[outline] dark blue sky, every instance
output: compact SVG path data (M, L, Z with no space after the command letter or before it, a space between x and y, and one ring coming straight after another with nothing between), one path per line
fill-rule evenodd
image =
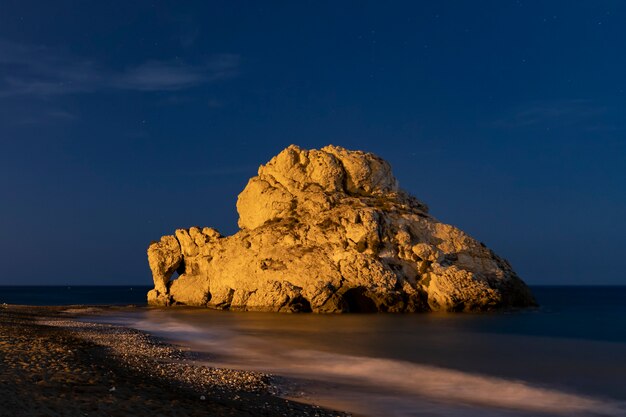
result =
M375 152L390 161L402 187L427 203L437 218L461 227L509 260L529 284L626 284L622 262L626 249L626 1L592 1L273 2L50 1L0 0L0 284L150 284L151 280L145 254L148 243L179 227L214 226L228 235L236 231L235 199L257 167L292 142L304 147L320 147L330 143Z

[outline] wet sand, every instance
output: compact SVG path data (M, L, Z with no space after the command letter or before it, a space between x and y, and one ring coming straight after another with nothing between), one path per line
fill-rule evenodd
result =
M288 400L279 397L271 375L255 372L210 368L195 362L194 353L165 343L143 332L122 327L74 321L75 315L88 313L92 310L63 307L37 307L5 305L0 307L0 416L28 417L120 416L149 417L224 416L346 416L346 414Z

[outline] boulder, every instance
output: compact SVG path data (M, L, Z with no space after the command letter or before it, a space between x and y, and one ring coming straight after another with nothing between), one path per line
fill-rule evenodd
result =
M225 237L212 227L181 229L148 246L148 258L155 286L148 294L149 303L159 305L189 305L220 309L289 312L316 312L320 313L367 312L476 311L536 305L531 292L506 261L456 227L442 223L430 215L427 206L400 189L388 163L373 154L331 146L316 150L307 150L291 145L259 169L257 176L251 178L237 200L240 230L235 235ZM171 279L176 270L179 278Z

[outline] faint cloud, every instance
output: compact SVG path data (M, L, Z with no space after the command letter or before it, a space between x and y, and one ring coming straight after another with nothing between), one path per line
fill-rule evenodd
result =
M58 94L82 92L90 90L95 86L103 83L102 76L93 63L88 60L74 58L62 49L43 46L20 44L0 39L0 96L23 95L54 95Z
M178 91L236 76L239 68L240 60L239 55L229 54L215 55L198 64L190 64L180 60L162 61L152 60L120 70L114 70L103 67L90 60L75 56L60 48L15 43L0 39L0 97L23 96L38 96L42 97L56 95L84 93L106 90L118 90L148 92L165 91Z
M562 124L569 125L599 114L604 112L606 108L595 106L590 100L576 99L567 100L545 101L532 103L524 107L519 107L495 122L493 122L493 126L501 128L510 128L531 127L557 123Z
M44 123L65 122L70 122L75 120L79 117L73 113L64 110L58 109L53 109L49 110L39 111L34 112L28 116L15 121L16 124L25 125L40 125Z
M198 85L231 77L236 75L239 62L238 55L219 55L200 65L194 66L177 61L168 62L162 61L150 61L133 68L129 68L123 73L114 75L111 79L111 86L120 89L142 91L175 91L189 88Z
M74 120L78 117L74 114L64 110L52 110L47 113L49 117L56 119L65 120Z

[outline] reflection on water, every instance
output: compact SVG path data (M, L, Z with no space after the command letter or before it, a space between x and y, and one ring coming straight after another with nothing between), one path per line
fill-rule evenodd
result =
M558 338L534 335L526 330L534 320L545 324L547 315L543 311L506 315L293 315L262 313L238 313L191 309L150 309L108 318L109 321L130 325L187 345L196 350L208 353L210 365L259 370L290 377L287 395L298 399L370 416L532 416L541 415L564 416L626 416L626 387L623 382L626 375L626 343L566 337L557 330L552 331ZM568 320L566 314L558 320Z

